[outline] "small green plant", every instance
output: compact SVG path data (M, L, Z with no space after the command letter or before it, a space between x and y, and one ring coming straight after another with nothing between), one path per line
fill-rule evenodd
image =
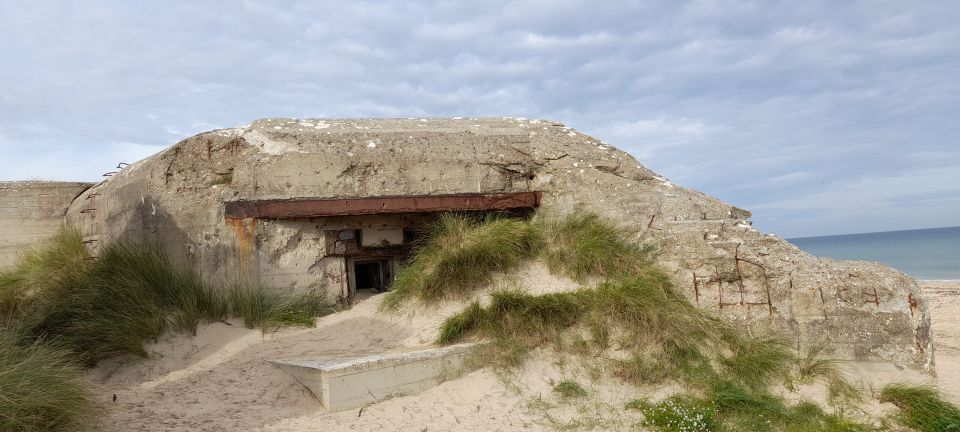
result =
M809 383L819 378L829 378L839 374L839 361L822 357L823 346L812 347L804 356L797 358L797 375L798 381L805 383Z
M94 420L97 412L79 380L80 366L93 364L102 359L123 354L147 355L143 343L172 330L194 334L199 323L221 320L231 315L243 317L247 326L267 329L285 325L313 325L314 317L331 311L318 293L283 296L260 287L238 286L226 291L209 288L197 274L170 261L159 247L120 243L106 245L95 259L87 253L78 232L66 229L46 244L28 252L12 271L0 273L0 367L0 431L81 431Z
M898 407L900 411L896 418L901 424L921 432L943 432L960 431L960 409L942 398L938 391L931 387L900 384L890 384L883 388L880 395L881 402L889 402Z
M862 395L858 389L848 382L841 368L838 360L820 357L824 347L816 347L809 350L806 355L796 359L796 380L801 383L809 383L819 380L827 385L828 402L833 406L849 406L862 402Z
M675 396L655 404L645 400L637 400L629 402L625 407L638 410L644 415L643 425L665 432L710 432L718 430L718 425L715 418L716 414L716 408L707 403L694 399Z
M35 341L24 345L20 344L22 337L13 329L0 329L0 399L0 431L59 431L70 432L89 429L98 414L98 409L91 399L89 393L80 381L80 367L72 360L74 356L72 352L46 341Z
M587 394L586 390L578 383L572 380L564 380L554 386L553 391L565 399L578 398L585 397Z

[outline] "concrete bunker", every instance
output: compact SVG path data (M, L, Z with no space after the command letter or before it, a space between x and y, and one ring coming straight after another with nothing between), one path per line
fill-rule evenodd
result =
M241 267L264 284L284 289L298 290L323 287L332 300L352 297L358 294L381 292L389 289L399 268L408 257L417 235L415 228L444 212L485 213L493 212L528 213L540 205L541 193L533 192L485 193L404 196L384 196L332 199L244 200L224 202L225 220L237 236Z

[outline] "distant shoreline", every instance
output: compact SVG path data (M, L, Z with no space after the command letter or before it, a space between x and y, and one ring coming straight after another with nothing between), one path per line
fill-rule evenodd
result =
M877 262L893 267L919 280L955 282L960 280L960 227L947 227L943 228L908 230L876 233L813 237L798 239L788 239L793 244L813 255L845 260L859 260Z
M787 241L813 239L819 239L829 237L865 236L899 233L926 231L947 230L960 229L960 226L948 226L946 227L918 228L901 230L878 231L872 232L849 233L839 234L827 234L811 236L791 237L785 238Z

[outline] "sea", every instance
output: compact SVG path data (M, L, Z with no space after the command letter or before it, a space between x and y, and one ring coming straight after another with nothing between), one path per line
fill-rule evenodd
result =
M919 280L960 280L960 227L951 227L855 234L794 238L787 240L803 250L814 255L843 259L863 260L879 262L893 267Z

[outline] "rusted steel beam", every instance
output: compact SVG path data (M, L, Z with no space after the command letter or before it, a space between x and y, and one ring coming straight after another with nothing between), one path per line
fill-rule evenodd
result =
M539 207L541 199L541 192L529 192L464 194L365 197L357 198L333 199L248 200L244 201L228 201L224 203L226 218L232 219L255 218L285 218L414 213L453 211L507 210Z

